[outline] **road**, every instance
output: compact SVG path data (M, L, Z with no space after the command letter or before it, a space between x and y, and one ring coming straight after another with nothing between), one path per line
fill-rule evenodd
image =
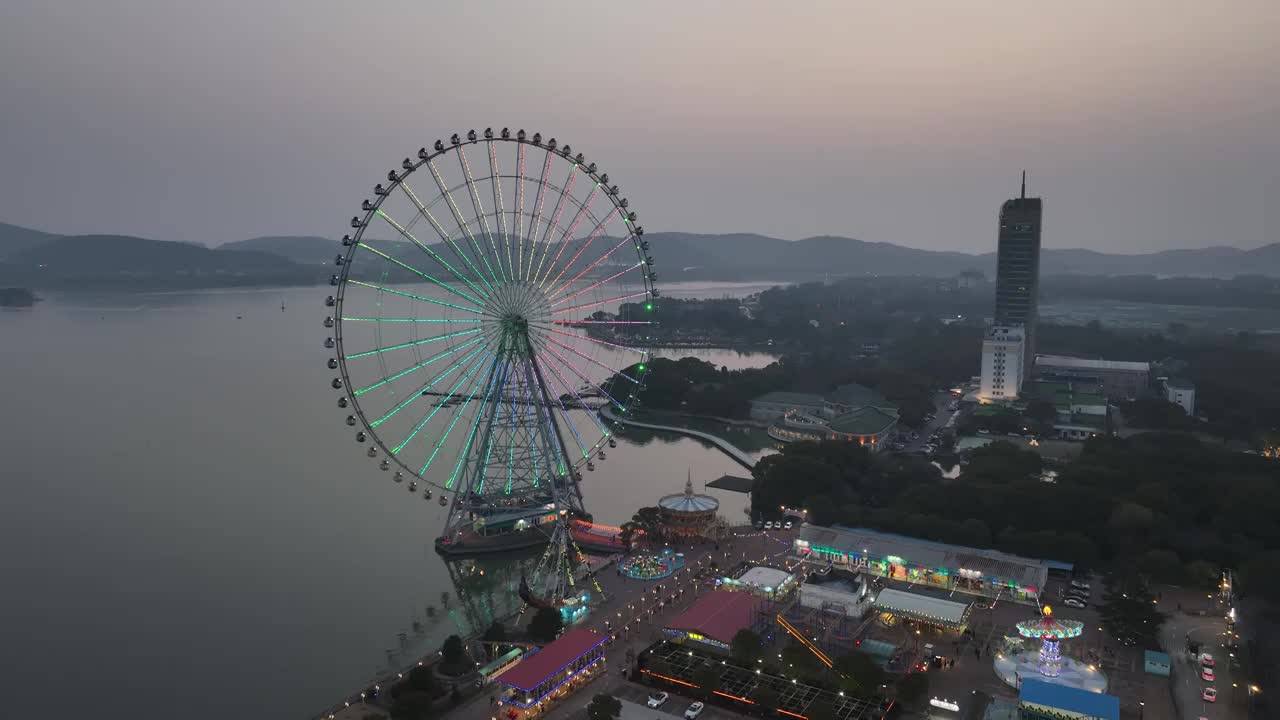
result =
M1197 616L1178 612L1172 614L1161 631L1162 644L1167 648L1172 660L1171 684L1182 720L1196 720L1202 716L1211 720L1245 720L1248 714L1245 706L1247 691L1235 668L1231 651L1224 644L1224 634L1227 629L1226 621L1220 616ZM1201 643L1200 651L1210 653L1215 659L1215 680L1209 683L1200 678L1199 663L1185 650L1188 637ZM1201 698L1202 687L1215 687L1219 694L1217 703L1207 703Z
M947 409L949 403L956 399L948 392L939 392L934 395L933 400L935 407L935 418L927 422L924 427L920 429L918 438L908 443L902 452L910 453L921 452L929 440L929 436L935 431L946 426L950 422L953 412Z

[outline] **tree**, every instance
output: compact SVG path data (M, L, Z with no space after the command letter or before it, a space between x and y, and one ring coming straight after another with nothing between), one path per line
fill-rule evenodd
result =
M430 667L426 665L420 665L413 668L406 676L403 685L406 690L434 695L438 688L438 684Z
M622 708L621 702L611 695L603 693L595 695L587 706L587 714L590 720L615 720L620 716Z
M505 627L500 621L494 621L486 630L482 636L482 640L486 643L492 643L485 646L487 655L491 658L498 654L501 643L505 643L508 639L508 635Z
M706 700L710 698L713 692L719 689L721 680L719 671L709 665L704 665L695 671L691 679L692 683L698 686L700 699Z
M1099 608L1103 629L1118 641L1127 646L1138 645L1146 649L1159 648L1158 639L1159 629L1167 617L1159 611L1149 591L1142 583L1128 582L1125 590L1115 586L1109 586L1104 597L1104 602Z
M442 646L441 650L442 660L445 665L451 667L456 667L464 662L466 653L463 643L460 637L455 634L447 637Z
M1057 419L1057 409L1053 404L1045 400L1037 398L1029 401L1026 406L1025 413L1027 417L1042 425L1052 425Z
M531 638L540 643L548 643L556 639L563 629L563 620L559 611L554 608L545 607L537 609L528 626L528 633Z
M394 720L426 720L433 715L433 701L431 696L426 693L416 691L404 693L392 703L389 709L390 716Z
M1152 580L1160 583L1177 584L1182 582L1184 568L1181 560L1175 552L1165 549L1152 549L1143 554L1136 565L1150 576Z
M744 628L737 632L732 639L730 647L732 657L740 664L749 665L763 656L762 641L761 637L752 630Z
M1201 590L1217 590L1221 576L1217 566L1210 562L1203 560L1195 560L1188 563L1184 571L1185 580L1190 587Z

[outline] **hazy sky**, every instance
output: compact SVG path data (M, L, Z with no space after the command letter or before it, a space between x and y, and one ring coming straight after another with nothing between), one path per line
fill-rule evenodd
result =
M373 184L420 146L473 127L522 127L570 142L615 179L649 231L754 232L789 238L831 233L934 249L992 250L999 202L1017 192L1018 170L1028 167L1031 191L1046 198L1044 244L1132 252L1223 243L1251 247L1280 240L1280 0L1181 0L797 2L606 0L591 2L164 0L3 0L0 4L0 220L63 233L113 232L214 244L263 234L339 234Z

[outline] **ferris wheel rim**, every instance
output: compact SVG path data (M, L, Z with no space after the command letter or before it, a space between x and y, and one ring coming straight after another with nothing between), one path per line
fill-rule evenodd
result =
M544 348L558 359L566 367L577 369L566 354L574 354L615 374L621 373L627 366L617 367L606 365L574 348L564 340L571 338L586 340L637 354L639 363L647 362L650 352L594 338L587 334L581 335L567 331L575 327L586 327L585 323L554 318L573 311L582 310L608 302L644 297L650 302L656 295L652 273L645 268L645 262L653 263L647 252L647 242L642 243L643 228L635 223L636 216L618 190L616 185L609 186L607 174L597 171L594 163L586 164L581 154L571 156L568 144L557 149L554 139L544 143L522 136L507 136L505 130L501 137L486 132L482 139L472 131L465 140L455 135L448 144L438 140L430 151L424 147L418 151L418 159L406 158L401 165L402 171L392 170L387 176L389 185L361 205L364 215L352 218L354 233L344 238L344 253L338 257L338 272L331 277L331 284L336 286L333 305L333 339L339 368L339 378L342 382L342 394L362 429L357 434L357 439L378 450L384 470L388 461L398 467L397 477L401 470L412 477L445 491L457 491L450 479L448 488L425 476L425 469L416 469L406 462L399 453L405 443L393 448L376 429L378 424L368 413L351 381L353 376L348 363L354 357L347 355L344 324L373 318L346 318L343 310L347 301L348 289L353 285L375 286L353 280L351 273L356 252L361 248L374 249L364 241L366 232L374 222L387 198L398 189L407 193L413 192L405 181L423 168L428 168L440 189L440 194L432 198L432 205L445 202L454 203L449 191L460 189L463 184L444 185L433 164L438 159L456 153L461 163L467 162L464 150L467 146L485 145L491 158L497 143L509 143L521 146L521 159L526 148L541 150L545 152L543 175L541 179L525 174L522 164L519 174L503 173L495 169L491 175L473 178L467 168L468 179L465 185L474 200L474 183L489 181L496 186L494 191L497 202L487 211L483 211L477 202L475 215L464 218L455 215L459 231L470 241L476 242L479 228L468 228L473 224L483 225L491 220L496 226L503 222L507 213L501 205L501 184L504 179L535 180L539 197L549 191L557 193L557 222L546 225L541 251L542 258L535 275L544 284L551 279L551 286L547 292L548 305L554 300L554 311L549 307L545 316L529 321L529 335L538 337ZM542 265L551 253L553 236L566 198L570 204L577 203L576 218L572 228L566 227L556 247L560 253L564 251L583 216L590 217L595 226L593 239L614 215L621 219L627 232L620 236L605 236L617 241L608 251L575 277L565 281L564 271L572 267L576 257L563 267L560 274L552 278L552 272L557 266L559 253L543 275ZM640 268L640 292L599 302L586 304L575 303L573 299L596 286L591 286L569 295L565 294L573 282L629 242L633 245L640 259L636 266L630 266L617 273L616 277L636 267ZM586 413L601 431L595 442L584 443L576 428L572 428L572 420L562 401L558 400L563 420L569 423L583 453L570 463L569 472L575 475L584 464L589 467L593 456L604 448L612 435L592 410ZM587 201L583 202L572 196L564 189L580 176L587 177L596 183ZM567 181L558 186L547 177L546 170L558 159L571 164L571 172ZM611 401L615 409L627 412L636 397L636 391L632 391L624 403L618 401L578 371L581 380L585 380ZM463 239L450 232L441 232L440 223L431 223L441 240L451 245L460 258L466 259L467 255L457 249ZM472 267L475 273L471 280L480 280L477 285L466 281L467 276L458 272L452 273L471 290L479 290L479 284L494 289L493 284L486 281L478 267ZM574 389L578 382L562 374L559 368L549 365L562 386L569 391L559 396L578 395ZM527 267L532 269L537 245L539 211L531 215L534 227L530 239L530 256ZM491 353L484 350L485 342L478 342L477 347L464 358L468 361L480 356L476 369L487 362ZM591 200L600 189L609 203L598 216L589 209ZM472 255L472 259L496 260L497 267L501 267L502 258L497 249L491 245L491 254L485 255L482 247ZM481 301L480 292L467 294L477 307L477 314L492 319L494 313L482 311L487 307ZM502 228L505 250L510 251L512 233ZM522 223L525 216L513 208L510 216ZM483 232L491 244L493 236L486 224ZM457 288L447 288L448 282L434 284L457 294ZM384 292L397 293L393 288L383 287L375 290L380 294ZM490 265L489 278L501 284ZM432 241L427 240L422 243L414 242L422 249L430 253L425 244ZM526 237L516 232L515 236L522 245ZM508 271L517 268L508 256ZM384 363L381 374L384 379L389 375ZM555 415L551 407L547 407L546 412L549 418ZM521 260L520 271L526 270L525 261ZM382 317L375 325L380 333ZM550 391L550 382L545 382L543 386ZM424 318L412 322L426 322L431 321ZM485 322L483 317L476 320L478 324ZM585 246L578 249L579 255L585 250ZM380 353L379 363L385 359ZM565 460L570 457L566 449ZM459 412L454 422L462 416ZM493 296L491 292L484 300ZM481 402L491 402L485 398Z

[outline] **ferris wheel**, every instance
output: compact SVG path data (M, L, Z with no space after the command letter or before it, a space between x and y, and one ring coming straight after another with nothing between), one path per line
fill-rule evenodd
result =
M635 347L654 318L655 273L637 216L606 173L555 139L504 130L453 136L404 159L363 202L336 262L325 346L335 352L328 362L355 442L394 480L451 509L436 549L448 555L536 545L565 532L565 519L586 516L580 482L613 444L610 418L628 413L644 383L649 353Z

